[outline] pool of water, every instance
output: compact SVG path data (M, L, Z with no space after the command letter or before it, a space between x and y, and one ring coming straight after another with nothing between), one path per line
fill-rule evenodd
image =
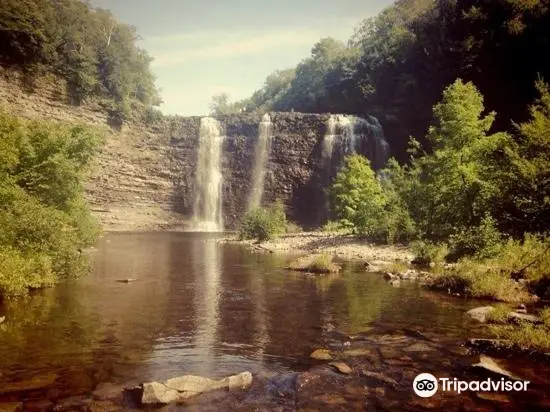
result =
M427 291L412 283L395 288L375 274L366 273L359 267L348 265L341 276L314 277L285 271L285 257L266 254L254 254L237 245L219 243L212 235L176 233L121 233L105 235L91 254L92 272L84 278L65 282L52 289L41 291L24 300L3 303L0 312L7 319L0 327L0 402L48 399L53 401L72 396L89 394L99 385L106 382L128 385L151 380L162 380L186 374L221 377L247 370L258 376L269 376L307 370L312 364L309 355L314 349L332 344L334 334L381 333L412 331L426 333L457 347L473 333L481 337L484 330L464 317L465 310L479 306L479 302L454 298ZM518 370L533 370L535 365L508 361L510 368ZM386 358L392 356L390 339L386 345ZM119 281L130 278L136 280L127 284Z

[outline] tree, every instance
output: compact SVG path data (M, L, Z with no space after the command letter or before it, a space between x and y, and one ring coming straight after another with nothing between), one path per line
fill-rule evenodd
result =
M335 178L330 190L331 205L334 213L343 226L349 227L356 233L368 236L378 237L383 229L383 224L386 201L382 188L373 171L367 158L359 155L353 155L345 158L345 164Z
M229 95L226 93L222 93L212 96L210 104L209 103L210 114L214 116L219 115L227 115L237 113L238 109L236 105L231 103Z
M515 125L518 136L517 140L507 153L506 173L502 173L500 179L503 188L501 198L495 204L495 214L499 219L502 228L520 238L524 232L535 232L544 233L550 231L550 222L546 216L550 216L550 89L547 83L540 80L535 84L540 96L529 108L531 120Z

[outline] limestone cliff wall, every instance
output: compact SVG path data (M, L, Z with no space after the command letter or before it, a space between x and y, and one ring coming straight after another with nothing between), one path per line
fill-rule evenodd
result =
M166 117L153 127L135 121L117 132L106 127L107 118L99 106L88 105L77 107L66 104L62 87L59 83L45 80L30 92L25 89L21 80L13 72L3 71L0 75L0 108L24 117L88 123L105 126L107 137L106 143L93 165L87 185L87 194L93 210L107 230L153 230L185 227L192 214L195 186L195 175L200 125L200 117ZM297 113L271 113L273 128L272 144L265 180L264 203L279 199L287 203L289 216L306 227L320 223L327 212L324 191L328 177L322 163L322 144L329 116ZM225 138L223 149L223 204L226 227L234 228L244 213L251 188L253 166L260 116L245 114L217 118L223 126Z

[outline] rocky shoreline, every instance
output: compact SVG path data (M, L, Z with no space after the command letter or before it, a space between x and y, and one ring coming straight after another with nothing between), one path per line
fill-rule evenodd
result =
M303 232L294 234L286 234L276 239L260 243L250 240L238 240L236 235L230 236L220 240L225 243L241 244L256 252L274 253L298 256L302 255L327 254L342 260L361 262L368 265L368 270L374 272L381 271L386 265L399 262L409 265L415 257L407 246L398 246L376 245L352 235L345 235L332 233L314 232Z

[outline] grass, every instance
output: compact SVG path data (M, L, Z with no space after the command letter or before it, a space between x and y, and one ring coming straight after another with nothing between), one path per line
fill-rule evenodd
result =
M525 350L537 351L546 353L550 351L550 307L540 311L539 316L542 320L542 324L535 325L528 322L522 322L518 325L506 325L498 324L489 326L491 332L496 338L505 340L509 346L516 347Z
M297 260L291 263L288 267L288 269L312 273L326 274L339 272L340 266L335 263L333 259L332 255L326 254L317 255L309 256Z
M509 320L509 314L511 310L509 306L505 304L497 304L493 306L493 310L487 314L487 322L495 324L507 324Z
M485 263L481 263L470 259L464 259L454 267L445 271L441 274L434 277L429 285L435 289L449 291L469 297L491 299L491 300L514 303L529 302L532 298L526 288L512 279L497 266Z
M325 233L338 234L347 234L351 233L351 229L342 226L340 222L336 221L328 221L323 227L322 225L321 231Z
M382 266L382 271L385 272L389 272L394 274L407 272L406 271L410 268L409 267L405 262L399 261L395 261L390 264Z

